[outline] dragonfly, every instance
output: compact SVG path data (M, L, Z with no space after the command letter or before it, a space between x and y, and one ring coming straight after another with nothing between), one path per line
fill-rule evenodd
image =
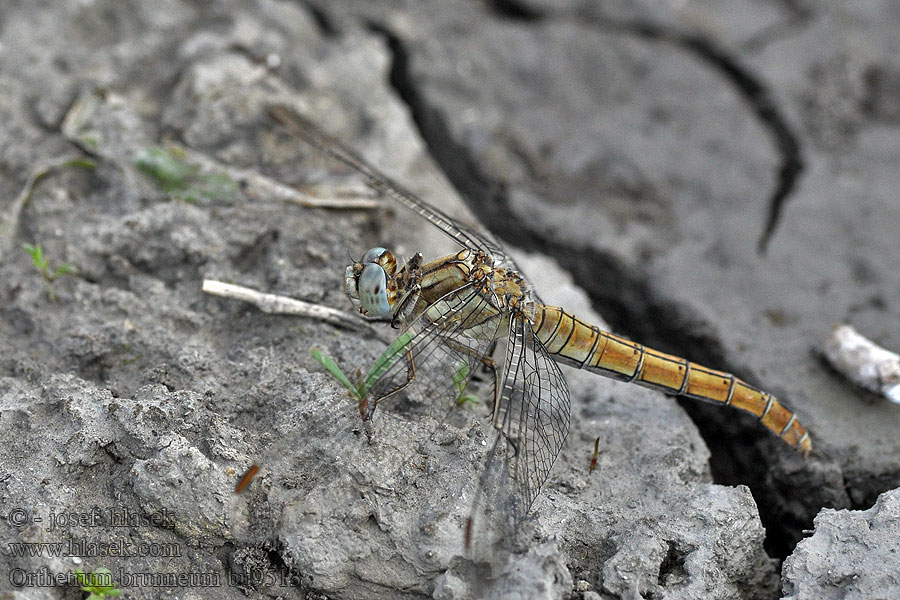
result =
M794 413L783 406L774 396L732 375L653 349L590 324L559 307L544 304L509 254L488 234L468 228L425 201L366 162L362 157L288 107L270 107L270 116L287 131L361 176L371 189L426 219L460 246L458 252L426 262L418 252L401 266L392 252L382 247L371 248L345 269L344 288L353 306L367 318L387 320L402 333L379 359L366 384L370 398L360 402L360 412L364 421L370 421L378 404L402 391L434 406L452 406L470 375L482 366L494 377L491 423L506 443L505 464L519 514L526 514L541 489L568 435L571 409L569 392L560 364L669 393L740 409L756 416L761 424L806 457L812 449L811 438ZM498 362L491 356L500 348Z

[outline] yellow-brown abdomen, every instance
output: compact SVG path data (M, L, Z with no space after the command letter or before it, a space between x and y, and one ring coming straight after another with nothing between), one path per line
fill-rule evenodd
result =
M728 373L707 368L682 358L647 348L637 343L606 332L586 323L557 307L538 305L535 310L534 329L537 336L556 360L610 377L697 399L733 406L757 416L764 425L806 457L812 448L809 436L794 414L781 405L775 397L756 388Z

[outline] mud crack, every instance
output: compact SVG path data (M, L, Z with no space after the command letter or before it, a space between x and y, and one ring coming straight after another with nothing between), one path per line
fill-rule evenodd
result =
M707 38L697 34L681 32L650 23L625 23L613 21L600 21L601 26L616 31L626 30L645 38L671 43L684 48L715 69L734 87L752 110L771 138L779 156L779 165L776 171L774 187L769 197L767 213L757 244L758 254L765 254L769 243L777 228L787 200L797 185L805 167L799 137L792 129L767 87L726 50Z
M805 167L799 136L793 130L767 87L732 55L712 40L696 33L680 31L666 26L647 22L627 21L587 16L585 21L613 34L623 32L652 40L670 43L686 50L721 74L736 90L751 109L771 138L779 156L773 188L769 196L765 219L757 243L757 254L764 255L781 219L785 204L796 187ZM491 0L487 6L496 17L527 22L545 20L552 18L531 5L513 0ZM785 25L792 26L807 19L807 11L792 0L787 0L786 7L795 16ZM766 31L761 39L751 41L750 46L756 46L773 33Z

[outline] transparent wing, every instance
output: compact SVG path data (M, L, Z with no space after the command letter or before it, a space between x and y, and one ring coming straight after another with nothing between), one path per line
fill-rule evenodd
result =
M508 461L509 475L515 486L517 505L514 510L519 518L524 517L541 488L568 434L570 414L570 399L566 381L558 366L535 335L528 321L520 317L510 321L503 387L494 417L494 426L502 432L509 444Z
M459 223L391 179L369 164L357 154L320 129L307 119L286 107L274 106L269 109L270 115L287 130L328 156L340 162L365 177L369 186L379 193L389 197L426 219L463 247L480 250L490 255L497 266L504 266L509 260L509 266L514 266L500 245L488 235L475 232Z
M451 408L463 393L473 371L480 365L497 333L502 319L500 311L493 305L489 296L485 296L474 286L470 284L447 294L431 305L405 329L399 338L387 348L365 380L366 387L372 399L371 410L383 399L401 390L417 400L442 410Z

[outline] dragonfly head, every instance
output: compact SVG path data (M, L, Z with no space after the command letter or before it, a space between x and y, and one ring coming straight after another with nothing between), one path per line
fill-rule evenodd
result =
M371 249L364 254L360 260L347 267L345 274L345 291L353 304L363 314L370 317L383 317L391 315L397 298L397 284L394 278L398 263L392 253L384 248L377 247Z

